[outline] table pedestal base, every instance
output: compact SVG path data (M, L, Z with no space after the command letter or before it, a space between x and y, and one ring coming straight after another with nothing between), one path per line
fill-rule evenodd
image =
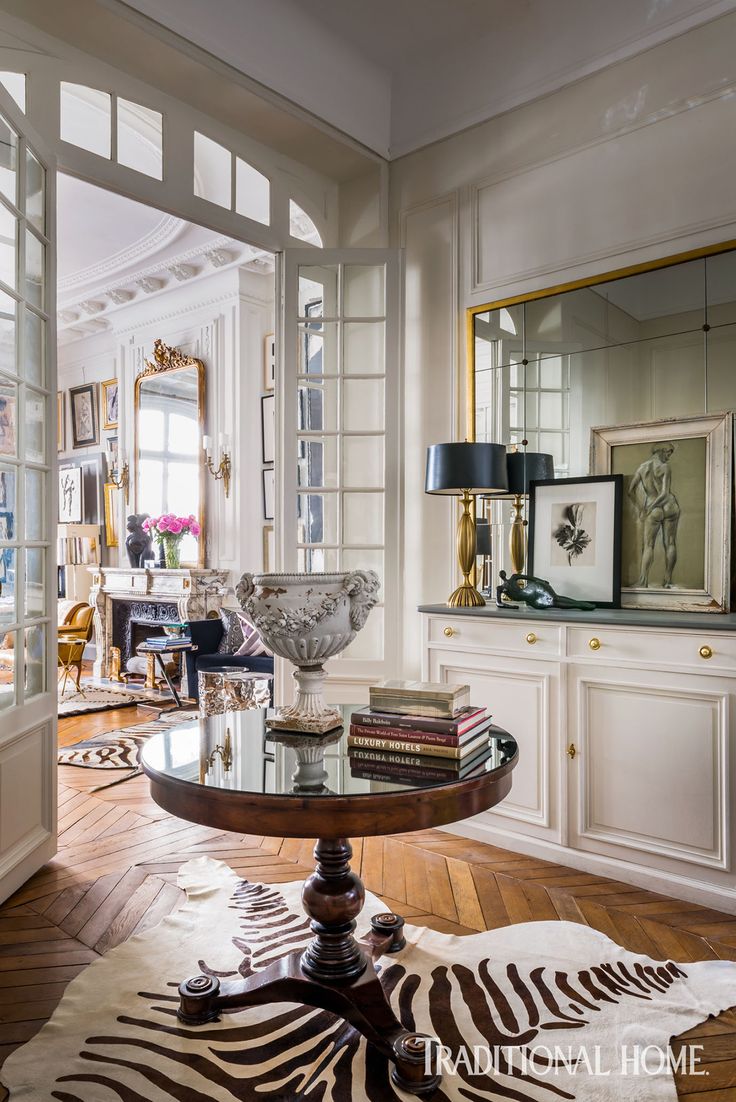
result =
M221 1011L278 1002L294 1002L327 1010L345 1019L393 1063L392 1079L402 1090L419 1095L432 1093L441 1081L436 1069L436 1040L405 1029L392 1010L372 960L388 952L398 952L404 947L403 918L389 913L372 916L372 930L361 945L354 939L355 920L363 907L365 894L361 880L350 868L351 847L347 839L320 839L315 847L316 869L304 884L302 899L315 935L305 950L295 950L245 979L220 981L216 976L198 975L181 983L178 1017L183 1023L195 1025L217 1020Z

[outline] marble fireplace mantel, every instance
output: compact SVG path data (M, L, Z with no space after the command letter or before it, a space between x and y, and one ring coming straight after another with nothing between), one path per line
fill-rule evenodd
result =
M113 602L138 602L175 605L178 619L182 621L206 618L210 614L219 610L226 596L229 570L190 568L152 570L127 568L93 567L90 571L92 575L92 587L89 600L95 609L94 617L96 654L93 672L95 677L109 677L110 665L110 648L114 645L113 632Z

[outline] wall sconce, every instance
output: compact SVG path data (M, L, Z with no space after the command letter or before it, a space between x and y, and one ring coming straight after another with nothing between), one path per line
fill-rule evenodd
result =
M108 441L107 448L108 476L108 481L118 489L124 490L126 506L129 502L129 483L130 483L128 463L123 459L121 467L116 466L114 453L110 441Z
M231 458L229 450L229 437L221 432L219 439L221 457L218 466L214 465L211 449L211 437L207 435L203 436L203 448L205 452L207 469L217 481L222 479L226 498L229 497L231 470Z

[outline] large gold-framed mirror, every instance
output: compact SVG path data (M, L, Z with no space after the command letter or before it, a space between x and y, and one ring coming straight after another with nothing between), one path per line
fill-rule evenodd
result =
M158 339L154 343L153 360L146 360L144 370L136 377L134 393L134 511L155 516L169 512L182 516L195 515L201 527L201 537L185 536L181 545L181 564L204 567L205 563L205 469L202 443L205 419L205 364Z
M553 455L555 478L577 478L603 473L591 451L592 429L623 427L633 436L637 425L678 422L736 409L736 241L732 240L650 263L604 273L593 278L471 307L467 312L468 368L467 438ZM507 502L478 503L492 525L494 573L511 562L506 545L513 514ZM681 467L685 464L686 448L678 446L675 458ZM673 458L672 470L681 482L689 472L677 469ZM637 589L634 573L623 585ZM637 568L632 550L631 572ZM625 510L632 508L626 493ZM685 521L680 524L684 544Z

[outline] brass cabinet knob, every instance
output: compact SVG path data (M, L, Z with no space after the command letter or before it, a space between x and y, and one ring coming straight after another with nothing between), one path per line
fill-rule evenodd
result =
M531 645L535 644L538 640L537 634L531 632L526 635L526 642Z
M444 628L443 633L446 637L450 638L456 634L456 629L448 625Z
M602 645L600 639L594 637L589 640L589 648L594 651L596 651L600 649Z
M571 742L566 752L572 761L577 753L575 745Z
M713 655L713 649L708 645L704 645L699 648L699 654L701 658L706 659L710 659Z

